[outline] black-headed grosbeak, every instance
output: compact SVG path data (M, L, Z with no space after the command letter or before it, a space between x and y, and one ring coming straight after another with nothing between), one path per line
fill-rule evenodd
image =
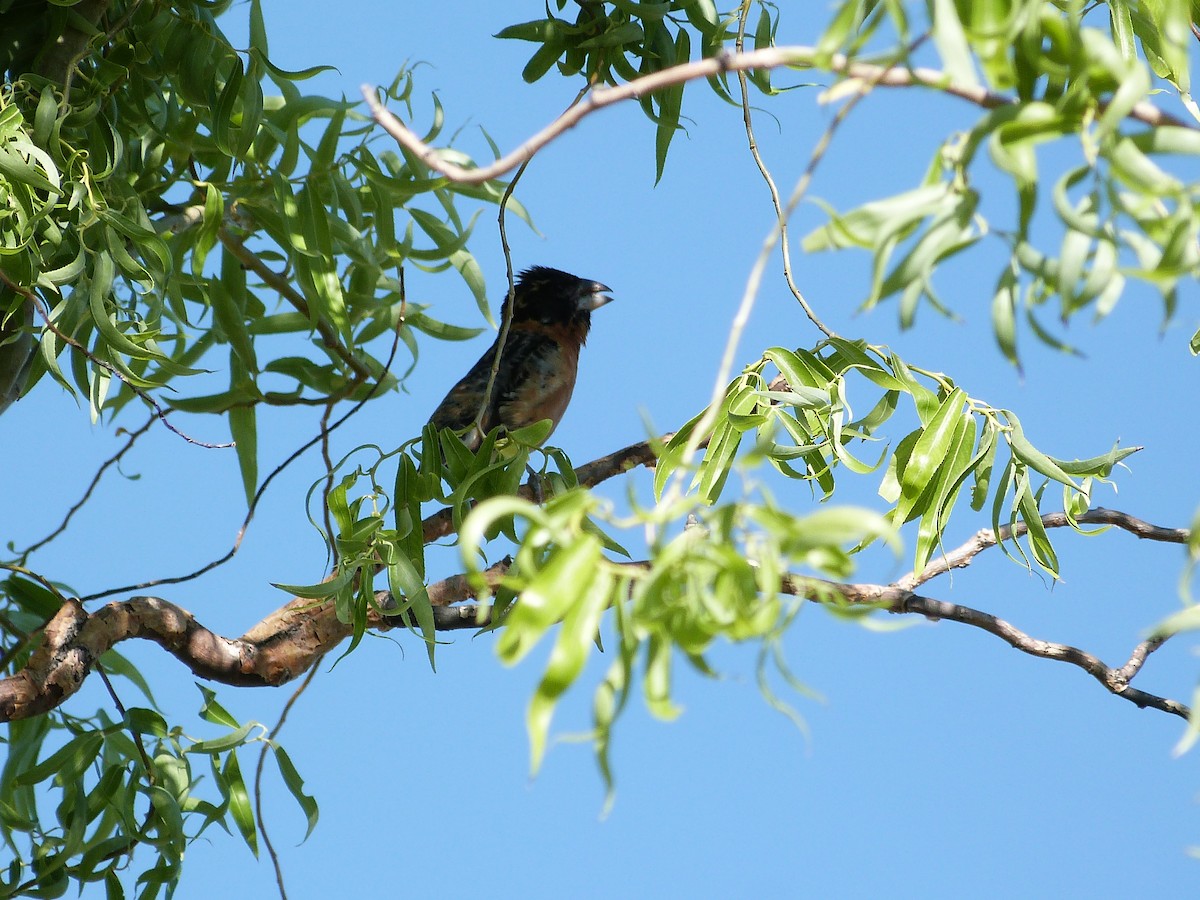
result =
M476 450L483 436L499 424L512 431L548 419L554 430L566 410L575 385L580 350L585 343L591 325L591 312L611 301L608 286L548 267L536 266L521 272L515 284L511 322L489 403L480 420L481 430L463 435L465 445ZM499 348L499 337L462 380L453 387L428 420L437 428L467 429L479 414L493 362ZM501 313L506 313L507 299Z

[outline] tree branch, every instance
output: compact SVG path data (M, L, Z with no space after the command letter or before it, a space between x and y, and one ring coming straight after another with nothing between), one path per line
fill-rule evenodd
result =
M575 470L578 482L582 487L592 487L604 481L641 466L653 467L656 460L654 448L655 444L666 444L674 435L669 432L653 442L645 441L633 444L579 467ZM426 544L453 533L453 511L449 508L444 508L423 519L423 539ZM535 488L527 481L518 491L518 495L529 500L535 499Z
M783 46L732 54L728 53L664 69L619 86L594 90L586 100L571 108L511 152L487 166L469 169L453 164L404 125L379 102L374 86L364 85L360 88L374 118L395 140L431 168L457 183L481 184L507 173L532 158L537 152L597 110L671 86L727 73L758 69L767 70L785 67L826 69L842 76L883 87L930 87L988 109L1015 104L1017 99L976 86L954 84L947 73L927 67L895 68L854 61L839 53L828 56L809 46ZM1145 101L1135 104L1126 117L1154 127L1166 125L1192 129L1196 127ZM1107 101L1098 103L1101 112L1108 107Z
M889 602L889 596L896 592L887 609L895 613L915 613L934 619L947 619L982 629L1000 638L1015 648L1033 656L1067 663L1083 669L1112 693L1133 703L1140 708L1153 708L1188 720L1191 710L1185 704L1131 687L1129 681L1137 674L1149 653L1161 646L1163 640L1140 643L1133 652L1129 662L1119 668L1110 668L1094 655L1072 646L1034 638L1004 620L990 614L961 605L933 599L889 586L880 590L880 602ZM854 586L869 588L876 586Z
M1023 520L1012 526L1006 525L1001 527L998 540L996 531L989 528L980 530L969 540L959 547L930 562L920 574L910 573L893 584L907 591L951 570L968 566L979 553L1002 542L1025 535L1029 528ZM1189 540L1190 530L1185 528L1164 528L1152 525L1142 520L1120 511L1097 507L1075 518L1079 525L1102 525L1119 527L1142 539L1183 544ZM1072 525L1065 513L1051 513L1041 516L1045 528L1056 528Z
M325 320L319 317L314 321L307 301L301 293L295 289L286 277L274 271L268 266L235 235L223 225L218 228L218 238L225 249L246 268L253 272L311 322L321 338L322 345L334 356L343 361L359 379L365 380L371 376L370 370L351 349L347 348L339 338L334 328Z
M0 681L0 722L40 715L62 704L77 691L99 658L120 641L140 637L156 642L201 677L237 686L278 686L300 676L354 631L352 625L338 621L334 602L295 598L236 639L223 638L200 625L190 613L158 597L135 597L89 614L78 600L68 600L44 628L41 643L23 670ZM1143 708L1151 708L1187 719L1191 713L1186 704L1133 688L1130 683L1165 637L1141 641L1121 667L1109 667L1093 654L1072 646L1035 638L996 616L962 605L919 595L900 585L838 583L808 576L785 575L779 590L817 602L878 606L896 614L914 614L954 621L984 630L1031 656L1068 663L1084 670L1111 692ZM477 628L490 624L490 608L479 604L453 605L478 597L466 576L459 573L427 586L437 631ZM1096 520L1120 525L1145 538L1174 542L1182 530L1156 527L1119 511L1094 510ZM398 604L389 591L379 591L368 615L369 628L416 627L409 613L393 613ZM634 445L591 464L593 473L624 471L636 463L644 445ZM483 572L489 591L494 591L512 564L507 557ZM1047 514L1042 520L1051 528L1057 514ZM647 563L628 563L643 569Z
M143 638L157 643L202 678L239 687L280 686L302 675L353 632L353 626L338 620L334 602L296 598L272 613L239 638L224 638L201 625L191 613L161 598L143 596L109 604L90 615L77 599L69 599L43 629L42 642L21 671L0 681L0 722L19 720L42 714L62 704L79 689L101 656L124 639ZM440 630L479 626L472 609L470 623L460 608L448 609L450 603L475 596L463 575L455 575L429 586L430 599L435 608L435 626ZM397 607L388 591L376 593L377 608L369 612L368 626L386 629L410 624L404 616L387 617L386 610ZM505 560L484 573L493 587L508 566Z

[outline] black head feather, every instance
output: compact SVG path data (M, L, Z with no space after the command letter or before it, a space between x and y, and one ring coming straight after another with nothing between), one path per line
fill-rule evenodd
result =
M543 266L534 266L520 273L515 284L515 302L513 312L513 322L535 322L547 325L575 325L581 327L585 335L590 325L590 313L611 300L607 293L611 290L605 284L575 276L557 269Z

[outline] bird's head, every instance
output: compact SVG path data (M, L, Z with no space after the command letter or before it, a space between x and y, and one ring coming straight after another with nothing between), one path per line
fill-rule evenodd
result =
M563 325L576 326L584 339L590 326L590 313L612 300L607 285L578 277L550 267L536 266L521 272L515 283L513 318L514 324L523 322L550 325Z

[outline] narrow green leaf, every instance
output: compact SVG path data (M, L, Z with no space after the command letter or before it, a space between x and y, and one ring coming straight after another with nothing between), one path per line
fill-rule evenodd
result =
M561 620L576 603L580 602L597 576L602 544L594 535L584 534L567 546L556 548L543 568L533 576L520 592L520 599L509 615L506 626L497 644L497 654L506 665L516 664L530 651L547 629Z
M252 504L256 492L258 479L257 458L256 406L252 405L231 406L227 414L232 438L234 442L247 504Z
M1042 521L1038 503L1026 479L1019 478L1019 485L1017 489L1017 505L1028 528L1027 536L1036 561L1049 574L1057 580L1059 567L1057 557Z
M652 635L646 645L647 651L646 668L644 678L644 695L648 708L653 715L665 721L670 721L678 717L682 710L671 700L670 677L671 655L671 642L659 635Z
M971 49L953 0L932 0L932 23L933 41L943 61L945 70L954 84L972 87L978 86L978 79L973 60Z
M1015 414L1007 410L1001 410L1010 427L1005 433L1005 437L1015 458L1046 477L1078 490L1079 486L1054 460L1035 448L1024 435L1021 425Z
M552 39L544 43L533 55L522 70L522 78L527 83L534 83L544 76L564 52L566 45L558 39Z
M272 750L281 775L288 790L306 815L307 821L307 830L302 842L307 840L313 831L317 823L319 815L318 805L314 797L304 792L304 782L298 771L283 748L274 743Z
M656 171L655 184L661 180L665 167L665 162L670 145L679 127L685 84L681 83L661 90L658 94L659 101L656 134L655 155ZM679 29L674 44L668 41L655 41L656 50L661 56L660 62L663 69L680 62L686 62L690 55L690 37L687 29ZM665 33L665 29L660 23L658 27Z
M1128 0L1109 0L1110 25L1113 39L1121 53L1122 58L1129 62L1133 62L1137 59L1134 38L1134 33Z
M411 611L420 629L424 640L431 669L436 670L434 654L436 645L436 632L431 602L421 575L411 561L401 553L395 551L386 562L390 589L394 599L399 605L398 614Z
M578 601L572 604L564 618L542 678L528 708L526 719L531 748L531 772L535 774L539 770L554 709L560 696L575 682L591 652L602 614L607 605L610 594L610 580L607 576L593 579Z
M54 775L58 775L67 780L77 777L90 765L95 761L104 739L100 732L86 732L71 740L42 762L18 774L12 781L17 785L30 785L39 783Z
M909 513L917 511L917 505L937 470L944 462L956 428L960 427L966 395L961 388L955 388L942 402L933 418L921 432L905 465L898 473L901 490L901 497L893 514L896 521L905 521Z
M1014 265L1010 264L1002 273L992 300L991 315L994 335L1003 354L1014 366L1021 367L1016 347L1016 311L1019 300L1019 289L1018 274Z
M222 772L229 801L230 813L240 833L253 854L258 857L257 831L251 801L241 772L236 753L230 753Z
M199 741L187 748L186 752L192 754L220 754L245 744L251 731L262 726L255 722L248 722L235 730L223 736L209 740Z
M207 722L235 729L240 727L238 720L229 713L219 702L214 691L197 683L196 685L204 699L199 715Z

